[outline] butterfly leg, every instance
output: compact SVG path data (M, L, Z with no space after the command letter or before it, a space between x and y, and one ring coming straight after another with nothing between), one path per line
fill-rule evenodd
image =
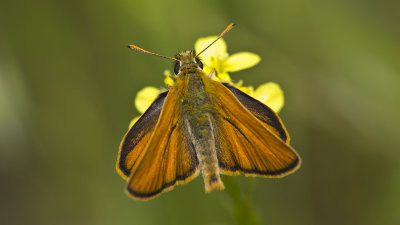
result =
M213 68L208 76L210 79L215 71L216 73L215 68Z

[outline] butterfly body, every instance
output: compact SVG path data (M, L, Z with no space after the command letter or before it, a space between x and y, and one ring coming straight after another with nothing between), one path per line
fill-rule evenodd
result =
M214 189L223 189L224 187L220 177L219 165L218 165L215 130L215 122L214 118L216 113L214 108L207 93L210 93L210 90L206 90L205 84L209 78L205 76L201 69L193 73L185 74L181 75L186 83L182 104L182 115L184 131L188 134L188 138L187 142L193 144L199 164L200 169L204 179L206 192L209 192Z

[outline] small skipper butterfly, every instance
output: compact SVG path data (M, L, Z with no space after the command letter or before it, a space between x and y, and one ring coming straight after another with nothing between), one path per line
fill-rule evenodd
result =
M289 144L289 135L277 114L267 106L227 83L221 83L212 79L202 71L203 65L198 56L235 26L233 22L224 30L214 42L197 54L192 50L181 52L174 58L159 55L145 50L135 45L128 45L132 49L176 61L174 70L176 75L175 82L167 91L160 94L147 110L125 135L120 146L116 167L119 174L128 181L127 188L129 195L138 200L148 200L157 196L161 193L172 189L175 185L187 183L194 178L201 172L204 180L206 192L224 189L220 174L268 177L280 177L290 174L299 168L301 160L297 153Z

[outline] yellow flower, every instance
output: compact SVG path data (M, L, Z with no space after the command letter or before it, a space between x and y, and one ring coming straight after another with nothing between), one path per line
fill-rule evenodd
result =
M147 109L156 98L160 92L160 89L158 89L154 87L149 86L144 88L138 92L135 98L135 107L142 115ZM135 122L141 117L138 116L131 120L129 127L132 127Z
M155 87L149 86L147 86L138 92L135 98L135 106L138 111L142 114L144 113L151 104L163 90ZM165 70L164 73L165 77L164 82L167 86L172 86L174 82L171 78L171 73L169 70ZM141 116L135 116L131 121L128 127L132 127L140 117Z
M279 112L284 103L284 98L283 93L278 84L271 82L265 83L259 86L256 90L251 86L247 87L243 86L243 82L233 83L228 73L229 72L233 72L249 68L254 66L260 61L260 57L256 54L249 52L241 52L230 55L227 52L227 46L224 40L221 38L204 52L200 56L204 66L203 70L208 75L214 67L216 73L213 74L212 78L219 81L228 82L232 84L247 94L272 108L275 112ZM195 44L195 51L200 52L216 39L219 36L208 36L210 37L199 38Z
M224 40L222 38L215 43L205 51L202 53L200 57L204 65L203 71L208 75L214 67L216 73L213 74L213 79L220 81L227 82L232 81L228 73L229 72L233 72L241 70L252 67L257 64L260 60L259 56L253 53L249 52L241 52L230 55L227 52L227 46ZM196 41L195 46L195 51L198 52L202 51L205 48L217 38L217 36L210 36L208 37L200 38ZM215 76L217 73L217 77Z
M250 96L254 98L271 108L274 112L278 113L282 108L284 104L284 97L283 92L279 85L276 83L272 82L268 82L261 85L254 90L253 86L242 86L243 81L239 81L239 82L234 84L234 86L244 92Z
M201 54L201 59L204 65L203 71L208 75L214 67L216 72L213 74L212 79L222 82L229 82L237 88L268 106L273 110L278 113L284 105L284 95L278 84L271 82L264 83L255 89L251 86L243 86L243 81L233 83L228 73L237 71L252 67L260 61L260 57L254 53L246 52L241 52L230 55L227 52L227 47L225 42L222 38ZM162 90L150 86L142 89L136 96L135 101L135 105L139 112L143 114L146 110L156 98L161 91ZM212 36L208 37L200 38L195 42L195 48L196 52L199 52L209 45L213 41L218 37L216 36ZM171 86L175 83L171 78L172 73L168 70L164 70L165 77L164 82L167 87ZM130 123L130 127L140 118L136 116Z
M137 94L135 100L135 106L140 113L144 113L151 104L155 99L160 92L160 90L154 87L149 86L144 88L140 91Z
M277 84L273 82L269 82L261 85L254 91L254 95L251 97L253 97L270 107L270 108L276 112L280 111L284 104L284 97L283 92L278 84Z
M170 77L173 76L170 71L171 70L164 70L165 80L164 78L164 83L168 86L172 86L174 83L173 79Z

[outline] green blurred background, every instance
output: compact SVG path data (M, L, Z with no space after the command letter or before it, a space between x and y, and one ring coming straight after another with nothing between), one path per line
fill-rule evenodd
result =
M268 81L278 82L284 91L286 103L280 114L292 137L292 144L302 157L304 163L298 172L282 179L268 179L235 177L244 196L248 196L250 204L261 224L297 225L324 224L400 224L400 122L399 118L400 102L400 5L399 1L347 0L203 1L130 1L126 0L104 1L57 1L51 0L21 1L1 0L0 8L0 224L234 224L233 203L225 191L204 195L203 181L200 177L189 183L148 202L138 202L131 199L124 192L125 183L114 170L119 144L131 119L138 115L133 102L136 92L146 86L163 86L163 69L173 69L170 61L132 51L126 48L126 44L136 44L146 49L170 56L182 50L193 48L195 40L200 37L219 34L231 21L238 24L225 38L229 52L250 51L259 54L263 60L256 67L231 74L234 80L244 80L245 84L255 86Z

